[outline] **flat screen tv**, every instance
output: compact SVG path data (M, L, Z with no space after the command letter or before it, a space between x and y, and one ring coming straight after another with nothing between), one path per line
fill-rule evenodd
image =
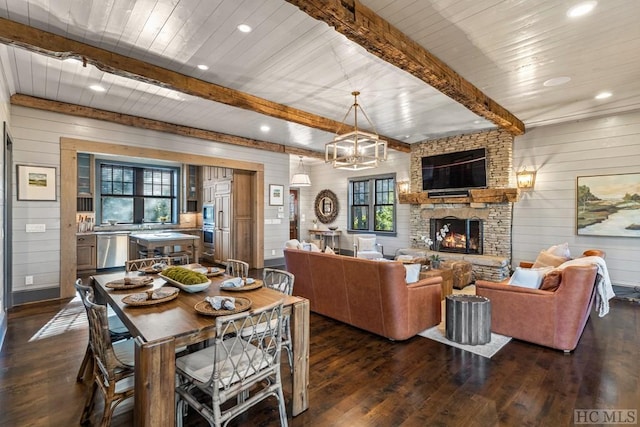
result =
M423 191L436 190L450 190L476 188L483 188L487 185L486 162L486 148L480 148L471 150L424 157L422 159L422 175Z

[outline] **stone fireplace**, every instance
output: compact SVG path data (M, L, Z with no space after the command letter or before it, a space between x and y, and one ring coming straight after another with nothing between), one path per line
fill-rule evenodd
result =
M482 220L477 218L471 219L465 219L453 217L448 217L444 218L430 218L431 240L439 247L439 251L444 252L481 255L483 252ZM446 225L448 229L442 241L438 242L436 234Z

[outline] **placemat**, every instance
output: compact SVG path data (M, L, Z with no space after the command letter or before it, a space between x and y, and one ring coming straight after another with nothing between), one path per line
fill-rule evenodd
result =
M242 297L235 297L235 310L215 310L208 301L204 300L197 303L194 307L196 311L200 314L211 316L220 316L233 314L245 311L251 307L252 303L250 299Z
M150 290L144 293L140 293L132 294L125 296L122 300L122 302L128 305L133 306L142 306L153 305L170 301L174 299L178 296L180 290L176 288L163 288L154 290ZM162 295L166 294L166 296L159 298L153 299L151 295ZM141 299L143 295L148 299L143 300Z
M153 278L149 277L139 277L133 278L125 277L125 278L112 281L106 284L105 287L113 289L132 289L149 285L153 284Z

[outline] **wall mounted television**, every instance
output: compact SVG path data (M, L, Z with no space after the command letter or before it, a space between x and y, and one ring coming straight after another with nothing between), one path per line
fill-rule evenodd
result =
M474 188L486 188L487 184L487 173L486 150L485 148L476 149L430 156L422 157L422 177L423 191L438 190L458 190Z

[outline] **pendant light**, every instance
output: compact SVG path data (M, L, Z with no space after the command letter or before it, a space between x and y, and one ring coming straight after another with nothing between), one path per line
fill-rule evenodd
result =
M305 171L303 163L302 156L298 156L300 157L298 169L296 173L292 177L290 182L290 186L295 187L307 187L311 185L310 177Z

